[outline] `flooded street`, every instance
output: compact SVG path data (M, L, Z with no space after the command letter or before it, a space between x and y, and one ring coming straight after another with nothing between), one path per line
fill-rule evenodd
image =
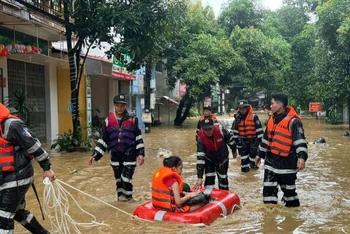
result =
M328 145L318 144L309 144L309 158L304 171L298 173L297 190L301 204L300 208L286 208L282 205L264 205L262 201L262 190L263 168L246 174L240 173L240 158L234 159L230 156L229 181L230 190L238 194L241 200L241 209L224 218L220 218L208 227L201 228L177 223L147 222L134 219L129 215L118 211L65 186L78 201L85 210L95 215L98 221L109 224L110 228L103 227L87 229L80 228L81 232L94 234L101 233L212 233L350 233L350 161L349 157L350 147L350 137L343 137L342 133L348 129L347 125L332 126L317 122L314 118L302 116L308 143L320 137L325 137ZM92 152L58 154L52 152L52 168L59 179L130 214L139 205L151 199L151 183L152 173L162 165L162 160L156 157L159 148L167 149L184 159L184 168L182 176L186 182L192 186L196 181L196 156L195 129L197 121L187 121L184 127L178 128L162 126L158 127L153 127L151 133L144 135L146 153L145 164L137 168L133 180L136 201L132 203L117 202L114 179L107 154L99 162L92 166L88 166L88 159ZM31 188L27 195L27 207L41 220L40 209ZM34 161L36 184L41 200L43 188L41 168ZM90 220L75 216L78 210L71 202L70 213L76 220L90 222ZM27 233L17 223L15 233ZM50 230L50 223L46 220L40 222Z

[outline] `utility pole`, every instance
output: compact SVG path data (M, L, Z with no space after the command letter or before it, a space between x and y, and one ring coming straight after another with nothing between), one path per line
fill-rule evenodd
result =
M146 65L146 71L144 83L144 114L142 114L146 117L147 115L147 118L144 118L145 129L145 133L150 133L151 131L151 125L152 121L150 105L150 98L151 90L150 86L151 76L152 71L151 67L148 66L150 65Z

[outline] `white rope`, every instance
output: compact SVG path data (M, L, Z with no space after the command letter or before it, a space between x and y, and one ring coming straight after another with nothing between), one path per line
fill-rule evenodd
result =
M46 177L43 182L45 186L44 190L43 207L44 212L50 220L51 228L54 233L70 233L70 229L72 229L77 233L81 234L79 227L90 228L100 226L104 226L109 227L109 225L102 222L102 223L96 221L96 217L83 209L81 207L71 194L65 189L62 186L57 179L53 182L52 182ZM71 198L79 209L81 211L88 216L92 217L92 221L89 223L80 223L74 220L69 214L69 197Z
M56 181L57 180L61 183L87 196L104 204L125 214L137 219L141 221L144 221L151 222L150 220L146 220L138 217L138 216L133 215L119 208L109 204L109 203L104 202L104 201L97 198L78 189L58 179L54 180Z
M101 226L109 227L109 225L102 222L97 222L95 216L89 213L82 208L75 199L61 184L63 184L81 193L102 203L123 213L138 219L138 220L143 221L143 219L139 218L105 202L86 193L58 179L57 179L52 182L46 177L43 182L45 186L44 188L43 203L43 208L44 212L47 216L50 221L52 232L56 233L69 234L72 228L76 233L82 234L78 227L91 228ZM88 216L90 216L92 220L90 223L81 223L74 220L69 214L69 198L74 201L75 205L79 208L79 210ZM150 222L152 221L146 220L144 220Z

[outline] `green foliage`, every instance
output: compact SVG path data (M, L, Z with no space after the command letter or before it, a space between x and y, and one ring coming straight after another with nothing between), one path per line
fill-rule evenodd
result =
M196 117L200 116L200 115L197 109L195 108L191 108L189 112L188 117Z
M63 14L65 29L70 70L70 80L71 98L74 109L72 114L73 130L73 134L74 138L78 138L78 127L80 126L79 99L80 82L82 77L86 56L81 60L81 51L88 56L90 48L102 48L101 42L106 42L115 45L108 54L110 56L115 55L118 60L124 63L126 62L125 54L131 56L133 60L127 64L128 71L131 71L145 65L152 67L159 59L163 49L167 45L168 39L172 37L178 30L182 22L182 14L186 12L186 7L185 0L170 1L156 0L115 1L99 0L88 0L68 1L58 0L54 2L50 1L50 7L55 3L63 7ZM26 5L31 10L39 10L22 0L18 1ZM57 20L57 15L52 15L52 20ZM208 17L211 12L207 12Z
M328 107L336 103L339 105L350 105L350 89L349 85L350 79L350 36L349 32L350 12L350 5L348 1L344 0L331 0L324 3L316 9L319 19L316 25L317 25L318 33L319 37L316 44L317 48L315 52L315 64L316 62L315 70L317 78L316 83L313 87L315 94L320 98L322 98Z
M262 22L263 13L262 9L258 5L256 0L231 0L223 9L218 19L219 25L224 29L229 37L236 26L243 28L248 28L250 27L259 28Z
M167 69L168 73L167 82L172 89L178 80L186 84L186 90L188 94L188 98L198 101L203 101L205 97L211 96L211 87L218 83L224 87L231 86L234 81L235 74L244 70L244 61L235 51L225 36L225 34L211 17L208 17L208 8L203 8L201 4L188 5L189 10L186 17L186 24L178 36L172 39L171 44L173 46L166 49L165 54L167 58Z
M170 1L157 0L145 1L140 0L138 1L133 1L132 5L128 4L122 12L118 7L113 7L110 13L112 17L112 21L119 25L117 32L121 35L122 39L112 47L108 54L113 55L120 61L126 62L124 54L129 54L133 60L127 63L127 70L134 70L146 65L151 67L159 61L162 55L162 51L168 44L169 39L176 35L182 26L183 21L183 17L186 11L186 0ZM111 2L112 6L116 6L116 2Z
M289 95L291 99L295 100L303 109L307 109L309 101L314 101L315 96L311 88L311 87L315 82L315 59L314 55L316 43L316 34L315 25L307 25L303 31L292 39L291 58L292 64L290 73L288 74L287 85L284 89Z
M186 84L186 90L191 98L198 100L203 100L207 96L211 96L211 86L216 84L218 80L216 67L212 65L212 57L215 56L215 53L217 41L215 37L205 34L200 34L191 41L185 49L186 56L179 58L174 68L173 75L178 78L181 82Z
M38 109L35 104L28 99L28 95L26 94L24 89L19 89L14 91L13 95L10 99L9 105L14 108L17 109L19 118L21 118L28 127L31 128L35 126L35 123L33 122L32 115L33 112L38 112Z
M94 148L95 144L92 138L86 138L88 139L84 140L82 144L90 150Z
M304 29L304 27L310 19L309 18L308 12L306 8L293 5L286 5L275 12L269 20L270 20L273 26L281 36L289 42L291 42L295 36L299 35Z
M62 133L64 134L59 134L57 139L55 139L53 144L51 145L51 149L55 149L58 147L60 151L64 151L71 152L75 151L78 147L85 147L89 150L91 150L94 146L95 145L93 139L89 137L88 138L84 140L83 137L83 130L85 130L88 128L84 128L80 126L76 129L78 129L76 137L74 137L73 132L71 129L66 132Z
M290 68L290 45L280 37L272 38L266 37L261 30L253 28L246 28L242 29L237 26L233 31L230 37L231 44L238 54L244 58L247 73L241 73L235 74L238 80L252 91L257 91L264 89L269 93L276 91L281 89L280 85L285 84L284 79Z
M59 134L57 139L55 139L53 144L51 145L51 149L55 149L58 145L60 151L64 151L71 152L75 151L75 147L77 147L79 146L79 142L77 139L73 138L73 134L72 130L68 130L68 132L64 132L63 134Z
M290 50L290 60L289 65L285 64L285 68L289 68L284 71L283 86L280 87L280 91L286 92L289 96L290 100L301 106L304 109L308 108L308 103L311 101L321 101L316 99L312 86L315 82L316 77L315 72L315 49L317 32L316 29L315 24L309 22L316 5L315 1L311 0L285 0L281 8L274 12L266 12L262 29L265 35L275 38L281 37L288 42ZM273 92L278 90L276 88Z
M337 113L337 109L336 105L331 106L328 110L328 114L326 118L325 116L325 118L326 123L332 124L335 125L333 124L338 124L342 116L342 114L338 112Z

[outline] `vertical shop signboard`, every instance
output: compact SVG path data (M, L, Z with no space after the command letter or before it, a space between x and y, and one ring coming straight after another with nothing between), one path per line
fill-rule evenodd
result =
M87 132L88 136L92 135L91 134L92 122L92 115L91 98L91 78L90 76L86 76L86 101L87 109L86 107L87 113L87 127L88 125Z

